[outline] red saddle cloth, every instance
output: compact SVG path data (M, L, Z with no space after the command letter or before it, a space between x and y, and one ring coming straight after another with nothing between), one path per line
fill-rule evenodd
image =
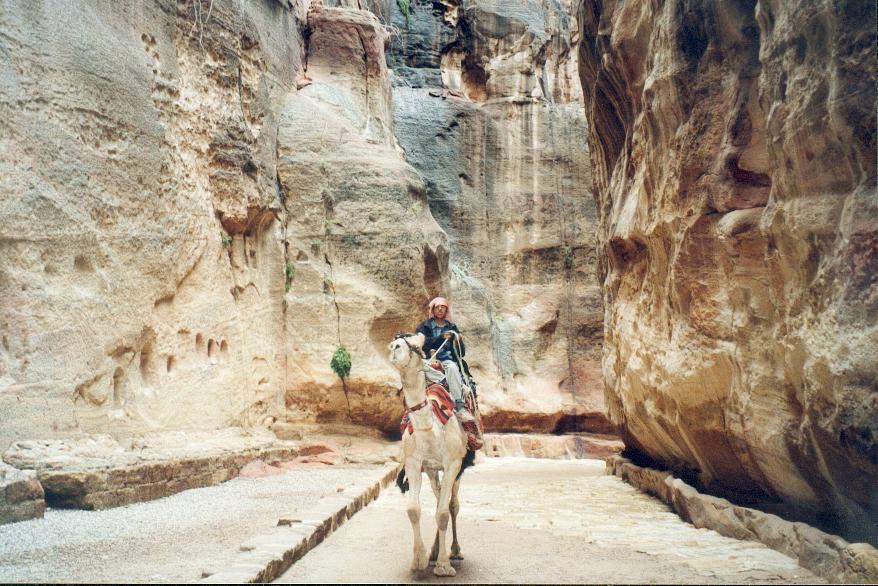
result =
M454 401L447 390L440 383L435 383L427 387L426 391L426 395L434 414L441 424L444 425L454 413ZM407 408L400 423L400 431L403 435L407 431L412 434L414 430L409 415L409 411Z

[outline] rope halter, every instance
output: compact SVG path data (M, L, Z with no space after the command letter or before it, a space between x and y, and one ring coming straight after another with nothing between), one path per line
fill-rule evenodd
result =
M426 358L421 347L411 345L407 338L415 336L415 334L409 333L401 333L396 334L393 341L401 339L405 342L409 350L409 353L417 353L422 359Z

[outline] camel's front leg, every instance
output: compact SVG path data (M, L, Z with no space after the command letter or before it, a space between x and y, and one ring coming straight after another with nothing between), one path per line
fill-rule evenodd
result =
M420 518L421 510L419 496L422 480L421 462L411 459L407 459L405 464L406 476L410 484L407 512L412 526L413 536L413 558L411 570L417 572L425 570L429 564L426 550L422 538L420 524Z
M461 460L455 460L448 464L443 474L436 517L439 540L439 553L433 573L438 576L453 576L457 573L450 563L449 555L446 545L446 536L448 523L450 515L450 502L457 474L462 464Z
M437 509L438 506L441 488L438 471L434 469L430 469L426 472L430 481L437 503ZM431 549L429 557L429 562L435 562L438 556L439 542L439 538L438 529L437 529Z
M459 478L454 483L452 490L452 494L449 509L450 509L452 529L452 535L453 539L450 552L450 560L463 560L464 558L461 552L458 540L457 529L457 515L459 511L459 501L458 497L459 483Z

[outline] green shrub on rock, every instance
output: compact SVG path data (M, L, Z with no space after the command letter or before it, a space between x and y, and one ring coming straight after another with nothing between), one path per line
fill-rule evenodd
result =
M343 380L350 374L352 364L350 355L346 348L342 345L339 345L333 354L330 365L333 371Z

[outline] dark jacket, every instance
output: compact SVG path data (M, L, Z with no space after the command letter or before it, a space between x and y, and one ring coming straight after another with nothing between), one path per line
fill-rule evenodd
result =
M441 333L449 331L460 333L456 325L451 322L446 320L445 325L440 328L438 324L434 324L432 319L427 319L420 323L416 329L416 333L422 333L425 337L425 342L423 347L425 354L428 358L431 356L431 351L439 348L445 340ZM457 360L457 355L453 338L444 346L441 355L437 357L441 360ZM460 358L464 357L466 353L464 341L460 341ZM435 331L434 328L439 329L439 335L434 335Z

